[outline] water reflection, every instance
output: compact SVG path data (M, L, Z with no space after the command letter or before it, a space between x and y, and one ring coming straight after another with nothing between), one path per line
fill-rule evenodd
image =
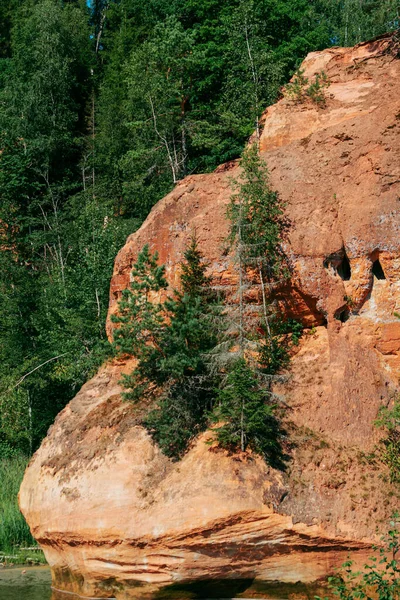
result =
M284 599L291 600L314 600L316 594L322 597L327 597L327 590L318 585L271 583L264 583L247 580L234 581L230 580L218 581L217 580L188 585L179 585L172 586L157 595L157 600L166 600L201 599L210 600L217 598L235 598L280 600ZM46 567L0 569L0 600L79 600L79 596L57 592L51 590L51 577L50 570ZM229 590L226 588L229 582Z
M1 568L0 573L0 596L1 600L51 600L51 577L50 570L46 567L31 568Z
M58 592L53 590L51 594L51 596L49 596L49 600L81 600L81 597L70 593L66 593ZM114 599L104 599L99 598L98 600L116 600ZM45 600L47 600L47 596L46 595ZM1 600L3 600L2 597Z
M335 600L330 591L321 582L312 584L272 582L260 582L252 580L228 580L214 581L183 585L173 585L161 591L153 599L155 600L228 600L315 600L315 596ZM54 592L49 600L79 600L78 596ZM128 592L126 597L120 590L118 600L133 599Z

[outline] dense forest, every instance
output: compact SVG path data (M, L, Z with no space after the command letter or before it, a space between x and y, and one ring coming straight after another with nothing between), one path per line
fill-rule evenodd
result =
M153 205L187 174L212 170L220 163L238 157L265 107L279 98L279 91L308 52L334 45L351 45L398 27L399 7L397 0L150 0L143 2L135 0L2 0L0 7L0 235L0 457L34 451L57 414L111 351L104 333L109 283L114 257L127 235L139 226Z

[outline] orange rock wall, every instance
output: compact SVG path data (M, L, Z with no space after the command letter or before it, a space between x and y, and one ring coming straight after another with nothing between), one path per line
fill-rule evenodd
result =
M279 292L280 310L301 320L308 328L284 381L274 390L285 408L286 426L293 444L292 459L285 475L267 468L261 459L250 454L230 456L205 442L207 434L196 441L181 463L173 463L162 455L139 424L140 415L135 407L121 401L120 374L133 366L119 361L105 366L61 413L29 466L20 491L20 505L52 568L55 586L87 597L146 598L168 585L201 580L252 580L313 581L331 571L353 548L363 557L397 503L397 490L389 483L386 469L372 453L381 433L373 425L380 405L390 403L398 382L400 363L400 322L393 313L400 310L399 280L400 272L399 204L400 190L400 62L387 53L387 39L347 49L337 48L310 54L303 64L306 77L324 69L331 81L325 109L309 103L296 105L286 97L265 111L260 149L270 171L271 183L284 200L291 227L285 249L293 270L290 284ZM122 290L129 285L130 269L144 243L158 250L171 286L176 286L183 250L195 229L215 284L227 288L235 283L235 272L225 251L227 224L224 213L231 194L231 179L241 175L237 161L208 174L188 177L155 206L139 231L130 236L116 259L110 291L110 315L114 313ZM379 278L378 260L386 278ZM111 319L106 327L112 337Z
M398 283L400 272L398 202L400 191L399 134L400 122L399 61L381 54L387 42L363 44L351 50L339 48L310 54L302 65L306 76L310 78L323 68L330 79L327 107L323 110L311 103L296 105L288 98L267 109L263 117L264 127L260 142L261 154L269 167L272 186L287 204L287 215L292 226L286 249L294 269L291 294L286 293L284 300L290 310L307 324L320 324L330 319L346 305L345 296L351 300L353 310L361 310L373 287L372 262L379 258L388 281L392 284ZM130 237L117 257L110 292L110 313L114 312L121 290L128 285L131 266L142 246L147 242L160 253L160 261L167 265L167 274L172 285L177 283L177 265L182 259L182 252L192 232L196 230L216 284L230 283L229 260L223 253L227 227L225 212L231 193L231 180L239 176L239 165L233 162L219 168L214 174L188 176L165 198L155 206L141 229ZM348 282L336 276L333 266L339 262L343 251L347 254L353 274ZM391 310L397 302L392 298Z

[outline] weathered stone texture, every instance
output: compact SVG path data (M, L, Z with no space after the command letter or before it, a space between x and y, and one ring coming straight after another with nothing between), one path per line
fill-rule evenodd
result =
M268 469L261 459L250 454L230 456L206 442L207 434L198 439L180 464L165 459L139 424L140 416L135 408L121 401L118 381L122 371L132 366L121 362L107 365L89 382L59 416L27 470L20 494L20 504L53 569L55 585L90 597L145 598L164 585L202 579L244 579L312 581L324 575L342 560L350 548L360 549L361 556L397 502L382 465L369 455L380 437L373 423L380 405L389 403L400 374L400 324L394 313L400 310L399 198L400 194L400 62L387 53L387 39L347 49L337 48L309 55L303 65L308 77L323 69L331 80L326 108L318 108L311 103L296 105L285 97L265 112L261 151L270 171L272 187L282 194L291 228L285 249L293 267L292 282L278 293L281 310L302 320L309 329L293 359L290 376L276 390L287 406L287 427L296 444L287 474ZM158 250L171 286L176 286L183 249L195 229L215 284L230 288L236 277L224 248L227 226L225 211L231 192L231 179L241 174L235 161L210 174L188 177L155 206L140 230L131 236L117 257L110 292L110 314L114 313L122 289L128 285L131 266L144 243Z

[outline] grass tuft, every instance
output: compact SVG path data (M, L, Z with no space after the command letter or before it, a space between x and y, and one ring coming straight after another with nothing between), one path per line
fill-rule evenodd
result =
M17 497L19 489L28 460L28 459L22 456L11 456L13 457L0 458L0 562L17 563L22 563L26 562L26 554L32 557L32 552L26 552L25 548L31 549L37 546L35 541L24 518L19 509ZM37 562L45 562L41 552L34 551L34 555L37 556Z

